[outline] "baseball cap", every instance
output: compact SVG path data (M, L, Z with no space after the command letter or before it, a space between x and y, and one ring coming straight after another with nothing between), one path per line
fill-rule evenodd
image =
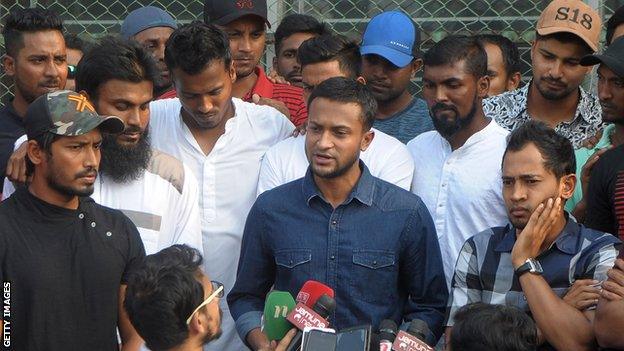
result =
M366 28L364 33L360 50L361 55L371 54L375 54L383 57L399 67L404 67L410 63L414 58L413 53L414 46L417 46L419 41L418 32L411 18L404 13L399 11L388 11L377 15L371 19Z
M594 52L598 50L600 33L602 24L600 15L590 6L579 0L554 0L546 7L539 17L536 28L538 34L544 36L556 33L565 32L573 34L581 38Z
M225 25L247 15L255 15L261 17L270 29L271 26L267 18L267 5L266 0L206 0L204 4L204 22L208 24Z
M125 127L124 122L120 118L112 116L101 116L96 113L92 105L84 95L68 90L61 90L42 95L29 105L24 120L24 124L27 136L29 140L39 136L45 132L49 132L57 135L66 136L76 136L85 134L98 127L104 132L114 134L122 132Z
M608 46L606 50L601 54L586 55L581 59L580 64L584 66L591 66L603 63L620 77L624 77L624 37L619 37Z
M157 7L151 6L145 6L137 9L129 13L122 23L120 33L123 38L128 39L146 29L157 27L169 27L173 29L177 29L177 24L174 18L167 12Z

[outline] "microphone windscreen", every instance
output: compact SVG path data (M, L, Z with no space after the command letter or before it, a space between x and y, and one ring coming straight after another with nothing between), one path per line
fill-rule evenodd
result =
M334 290L328 286L324 284L317 281L311 280L306 281L297 295L296 302L300 302L305 304L311 308L315 305L318 298L324 294L328 295L329 297L334 298Z
M263 330L269 340L281 340L285 335L293 326L286 318L289 313L293 310L296 304L291 294L287 292L279 291L274 290L268 294L265 304L264 313L264 325Z
M379 331L379 336L380 340L386 340L392 342L393 342L396 337L396 332L397 334L398 327L395 321L386 319L387 320L383 320L380 324Z

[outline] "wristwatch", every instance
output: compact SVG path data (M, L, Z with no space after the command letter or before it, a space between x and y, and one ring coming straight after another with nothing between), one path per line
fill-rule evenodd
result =
M542 275L543 271L542 267L538 260L532 258L528 258L523 265L519 266L515 271L516 275L519 277L525 273L529 272L533 274Z

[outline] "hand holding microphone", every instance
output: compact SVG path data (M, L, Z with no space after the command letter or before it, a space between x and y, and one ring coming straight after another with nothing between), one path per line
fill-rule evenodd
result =
M427 324L423 320L416 319L411 322L407 332L403 331L399 331L392 346L392 350L399 351L434 351L434 349L427 344L424 340L426 340L426 336L430 332Z

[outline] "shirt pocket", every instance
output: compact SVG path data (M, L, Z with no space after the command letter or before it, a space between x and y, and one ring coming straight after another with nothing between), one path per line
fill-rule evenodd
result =
M396 299L398 286L397 279L398 272L395 253L391 251L371 250L353 250L352 271L349 275L351 291L351 296L362 301L373 303L387 303Z
M275 252L275 261L277 269L277 276L279 281L287 286L293 286L300 287L300 280L306 281L312 278L311 265L312 267L312 250L308 249L282 249Z

